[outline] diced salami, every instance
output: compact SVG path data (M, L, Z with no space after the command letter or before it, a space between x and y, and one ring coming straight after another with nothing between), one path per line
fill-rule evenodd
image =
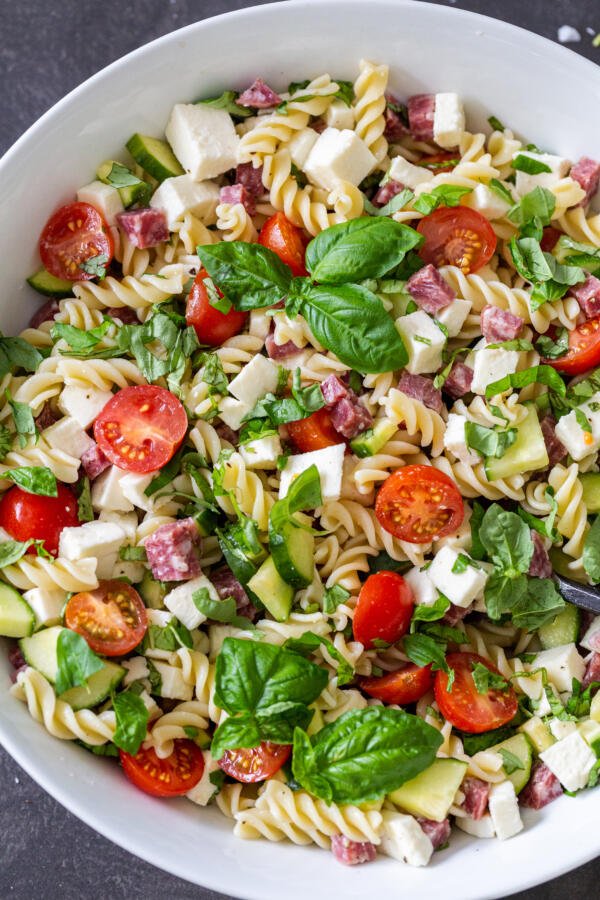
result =
M582 684L583 684L584 689L595 682L600 682L600 652L593 652L587 664Z
M55 316L60 310L58 301L54 299L49 299L39 307L29 320L29 327L35 329L39 328L44 322L53 320Z
M266 84L262 78L258 77L237 99L237 105L259 109L269 108L278 104L281 102L281 97Z
M17 644L15 644L9 651L8 655L9 663L13 666L13 670L10 674L10 679L13 684L16 682L19 672L28 666Z
M567 455L567 451L563 444L557 437L555 431L556 425L556 421L551 415L547 415L540 421L540 425L549 459L549 465L552 466L559 462Z
M462 807L473 819L478 820L482 818L487 808L488 801L490 790L490 785L482 780L468 775L462 782L460 790L464 793L465 797Z
M588 157L583 157L571 168L570 175L582 188L587 193L578 206L587 206L594 195L597 191L600 183L600 163Z
M332 407L340 400L346 398L349 394L349 390L343 382L335 375L329 375L321 384L321 390L327 407Z
M334 834L331 838L331 850L336 860L345 865L350 866L370 862L376 860L376 846L369 842L358 842L350 839L341 834Z
M452 288L445 281L434 265L430 264L425 266L410 277L406 283L406 289L416 304L426 312L430 314L434 314L447 306L455 299L456 295Z
M40 413L35 419L35 424L38 430L42 431L54 424L60 417L53 408L50 402L45 402Z
M373 198L373 204L378 207L382 207L387 204L390 200L404 189L404 186L399 182L391 179L380 187Z
M414 375L404 371L398 383L398 389L409 397L418 400L428 407L436 412L441 412L443 405L441 390L435 388L432 379L421 375Z
M451 833L451 828L449 819L447 818L440 822L420 817L416 817L419 824L424 832L431 841L435 850L447 844Z
M145 542L145 548L153 577L160 581L182 581L194 578L202 574L198 556L200 545L200 538L197 526L192 517L166 524L158 528Z
M443 624L453 627L465 618L468 614L472 612L472 604L466 607L462 607L451 604L447 611L444 615L442 619Z
M563 794L563 791L559 780L542 761L538 760L533 765L530 779L528 783L519 795L519 802L523 806L538 810L542 808Z
M295 355L301 352L301 348L296 345L292 340L280 344L276 344L273 334L269 334L265 340L265 347L270 358L275 360L284 359Z
M235 577L229 568L226 566L211 573L210 578L213 585L222 599L233 597L236 601L237 614L246 617L253 622L258 612L249 598L241 583Z
M319 134L323 132L327 126L327 124L323 118L317 118L310 123L309 127L311 128Z
M125 307L115 308L106 308L106 315L119 320L124 324L139 324L138 316L133 308Z
M230 443L233 444L237 443L239 439L239 433L223 422L219 422L213 427L221 439Z
M592 275L588 275L584 282L571 287L570 294L576 298L583 313L587 319L597 317L600 313L600 280Z
M261 166L255 168L251 162L239 164L236 169L236 183L242 184L250 195L255 198L260 197L264 192L264 188L262 180L263 167Z
M552 565L541 535L536 531L532 529L530 533L533 543L534 548L528 572L530 576L542 578L550 578L552 574Z
M220 190L219 197L220 203L224 203L234 205L241 203L250 216L254 215L256 211L256 206L254 197L250 194L244 185L240 183L223 186Z
M87 477L92 480L97 477L111 465L109 461L99 446L95 443L83 452L81 459L81 463Z
M340 400L331 408L330 415L332 423L337 432L345 437L350 439L371 426L372 422L372 417L370 413L357 398L350 396L350 391L348 396Z
M399 141L402 137L406 136L409 132L399 114L393 109L391 105L398 107L402 105L392 94L386 94L387 105L384 113L385 123L384 135L387 140L392 143Z
M494 306L485 306L481 312L480 320L482 333L485 339L488 343L501 342L515 339L518 335L523 327L524 321L521 317L514 314L507 310L504 310Z
M434 132L435 94L421 94L410 97L407 104L410 132L415 139L424 141L433 140Z
M168 240L170 235L165 212L161 209L147 208L129 210L117 214L117 221L123 229L131 243L136 247L143 249L153 247Z
M443 386L444 392L454 399L458 399L471 391L473 376L473 369L461 362L455 361L447 378Z

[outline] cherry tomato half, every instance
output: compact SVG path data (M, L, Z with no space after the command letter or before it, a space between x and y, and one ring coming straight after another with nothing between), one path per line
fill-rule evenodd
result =
M377 496L375 508L376 517L383 528L399 539L411 543L425 543L450 534L460 528L464 515L464 504L456 484L445 474L430 466L420 465L409 465L395 471L384 482Z
M430 666L419 667L414 664L410 664L403 668L379 677L370 677L361 680L360 686L368 695L389 704L406 705L417 702L422 697L432 688L434 681Z
M95 207L86 202L74 202L61 207L50 217L43 229L39 241L39 251L44 266L50 273L58 278L74 281L89 280L96 276L83 270L80 265L88 260L101 254L107 257L105 265L109 264L113 257L114 247L112 236L104 219Z
M456 653L447 654L446 661L450 669L454 670L454 683L448 691L448 674L441 670L436 673L434 688L435 698L441 713L454 727L469 733L480 733L498 728L512 720L517 713L518 703L515 691L510 686L501 691L495 689L482 694L477 691L472 673L474 666L479 662L496 675L501 675L496 668L476 653Z
M308 452L339 444L344 442L344 438L335 430L328 410L324 406L306 418L296 421L287 423L288 433L291 441L300 452Z
M185 436L188 423L186 412L182 404L169 390L153 385L142 385L123 388L108 401L95 420L94 427L95 440L110 462L122 469L133 472L146 473L160 469L172 458Z
M373 640L377 639L393 644L408 631L414 607L414 595L408 583L397 573L389 571L380 571L368 577L360 591L353 621L353 631L355 639L364 645L365 649L371 649Z
M0 501L0 525L14 540L25 541L32 539L43 541L45 550L54 556L58 555L59 536L63 528L79 526L77 499L71 490L59 483L56 497L45 496L29 493L16 486L7 491ZM38 552L32 546L27 552L32 554Z
M139 594L131 585L119 580L100 581L96 590L78 593L70 598L65 609L65 623L67 627L83 636L92 650L105 656L119 656L127 654L141 642L147 630L147 616L144 604Z
M419 221L417 229L426 239L418 252L425 263L440 267L446 265L458 266L465 274L477 271L489 261L493 255L496 247L497 239L492 227L487 219L477 211L460 206L455 208L441 207Z
M158 757L153 748L141 749L134 757L120 749L119 754L123 770L128 779L139 789L155 797L173 797L185 794L193 788L201 779L204 771L204 758L202 752L190 739L178 739L174 741L172 754L163 759Z
M569 375L578 375L600 364L600 316L584 322L569 332L569 347L566 355L556 360L544 359L543 362L553 366L556 370Z
M428 168L437 174L449 172L453 170L460 160L456 153L445 152L422 157L417 164L422 167Z
M241 782L250 783L262 781L270 777L282 767L291 754L292 749L291 745L281 745L263 741L259 746L251 748L241 748L226 751L218 763L219 767L228 775Z
M285 264L289 266L294 276L304 276L308 275L305 265L305 242L302 230L291 223L283 212L277 212L263 224L258 240L259 243L276 253Z
M219 346L227 340L242 331L248 317L248 313L230 309L228 313L223 313L211 305L205 281L208 277L206 270L202 269L197 274L187 299L186 314L186 323L195 329L198 339L202 344L210 346ZM221 292L217 289L218 296L223 296Z

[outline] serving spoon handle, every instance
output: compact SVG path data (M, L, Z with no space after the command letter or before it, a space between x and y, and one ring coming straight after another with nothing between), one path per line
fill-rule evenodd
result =
M597 587L579 583L554 572L554 578L558 585L561 594L565 600L579 607L600 615L600 592Z

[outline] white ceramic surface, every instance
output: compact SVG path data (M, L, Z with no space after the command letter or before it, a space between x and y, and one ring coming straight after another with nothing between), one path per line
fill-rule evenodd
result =
M392 87L401 98L421 90L455 90L465 98L471 130L483 125L490 112L540 146L575 158L582 153L600 158L600 134L596 114L600 106L600 69L569 51L515 27L460 10L398 0L313 0L252 8L189 26L138 50L98 74L54 107L18 141L0 164L0 228L2 247L0 328L10 334L23 325L39 300L23 282L34 267L36 238L48 214L92 177L98 162L116 154L133 131L160 134L172 104L243 87L259 74L277 87L327 70L333 76L353 79L360 56L390 64ZM235 840L220 813L185 802L155 801L132 788L112 762L95 758L73 745L51 738L8 693L10 666L0 651L0 740L13 757L52 795L93 828L140 857L185 879L249 900L328 900L332 897L409 896L415 900L441 895L447 900L498 897L551 878L590 859L600 851L599 791L557 801L539 814L525 814L526 831L508 842L472 840L456 831L450 849L437 854L428 869L413 869L383 858L373 865L347 870L320 849Z

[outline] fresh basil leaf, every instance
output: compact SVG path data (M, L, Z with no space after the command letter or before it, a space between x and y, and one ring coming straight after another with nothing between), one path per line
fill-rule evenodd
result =
M365 195L364 202L364 208L367 213L372 216L389 216L405 207L414 197L414 193L406 187L388 201L385 205L379 207L375 206Z
M311 720L314 712L301 703L289 702L281 702L255 714L245 713L227 719L219 725L213 737L210 754L216 759L220 759L226 749L257 746L263 741L269 741L280 744L290 744L293 740L294 730L297 726L306 728Z
M71 325L63 323L58 323L54 324L50 332L52 340L56 342L60 339L65 340L71 349L77 352L85 352L90 350L95 347L102 339L110 328L113 323L109 317L106 317L100 325L94 328L87 330L81 329Z
M497 179L491 179L491 180L488 186L493 193L501 199L512 206L514 203L514 198L507 186Z
M433 189L430 193L420 195L412 206L418 212L424 215L428 215L440 206L455 207L459 205L461 198L472 192L472 188L461 187L454 185L439 185Z
M207 588L201 588L192 594L192 600L197 609L208 619L223 623L231 623L237 614L237 607L235 598L231 597L216 600L211 597Z
M600 687L600 682L596 681L592 682L584 689L579 679L573 678L572 683L572 695L567 701L565 709L567 713L574 716L579 719L589 716L591 707L592 697Z
M0 543L0 568L12 565L19 560L34 543L34 539L32 539L22 542L14 540L7 540Z
M55 688L58 696L71 688L84 685L91 675L103 668L103 663L95 653L91 650L83 637L74 631L65 628L60 631L57 642L57 674L55 682Z
M547 359L558 359L566 355L569 349L569 340L570 332L565 327L561 327L556 330L554 338L547 335L542 335L535 341L535 348L541 356Z
M489 576L484 589L485 603L488 616L494 621L498 621L505 615L511 612L513 605L517 605L527 593L527 578L523 575L512 577L503 573L500 569L495 569Z
M151 623L148 625L148 629L144 638L143 647L144 652L148 649L154 649L175 652L183 647L193 649L193 641L192 636L188 629L173 616L166 626L162 627Z
M91 487L89 478L84 476L80 480L77 491L78 509L78 521L82 523L93 521L94 517L91 496Z
M418 622L431 622L441 619L449 609L451 604L449 599L442 594L440 592L435 602L431 605L420 604L415 606L411 621L410 631L414 633Z
M519 516L515 513L505 510L497 504L492 504L484 514L479 530L479 537L489 557L497 568L511 578L528 571L534 548L529 529Z
M202 379L209 387L209 394L218 394L223 395L227 393L228 389L228 380L223 368L223 365L219 356L215 353L208 352L201 355L199 363L203 366Z
M321 482L319 472L317 466L313 464L300 475L293 480L285 497L276 503L285 503L290 514L303 510L314 509L322 504Z
M386 551L381 551L375 556L369 557L369 573L384 571L394 571L402 574L410 569L411 565L409 561L393 559Z
M498 430L479 425L473 422L467 421L465 424L465 439L468 447L475 450L483 456L489 458L501 458L515 441L517 437L517 428L510 428L506 430Z
M351 106L355 96L354 91L354 86L352 81L347 81L335 78L335 82L339 85L338 91L333 95L338 99L339 99L347 106Z
M261 743L262 737L255 717L249 713L228 718L221 722L214 734L211 745L211 756L218 761L228 749L255 747Z
M27 467L27 466L13 468L2 473L2 478L7 478L27 492L43 496L50 496L54 497L58 496L57 483L55 476L48 467L36 466Z
M552 168L540 160L528 155L524 153L517 153L512 162L512 167L516 170L522 171L528 174L535 175L545 173L552 173Z
M530 528L536 531L541 535L548 538L554 542L560 539L560 535L554 527L554 516L549 516L546 521L538 518L524 509L521 505L516 512ZM555 507L557 508L557 502L554 500Z
M474 501L471 517L469 522L471 529L472 542L470 554L473 559L478 560L482 560L485 555L485 548L482 543L480 537L480 527L485 513L485 509L479 502Z
M478 693L487 695L491 690L498 691L505 691L511 686L502 675L493 672L480 662L477 662L472 665L472 675L475 686Z
M119 559L126 561L143 562L147 561L147 556L145 548L142 546L137 547L130 545L125 545L120 548L119 553Z
M497 751L502 758L503 762L503 768L507 775L512 775L516 770L525 770L525 765L521 759L513 753L504 747L499 747Z
M595 274L600 267L600 249L591 244L576 241L567 235L562 234L559 238L552 251L553 254L560 263L568 262L569 264L582 267Z
M107 183L116 188L120 188L146 184L142 180L137 177L129 168L117 162L113 162L111 168L106 177Z
M337 684L341 687L352 681L354 676L354 669L338 650L331 641L326 638L311 631L307 631L298 638L288 638L283 645L284 650L289 650L300 654L305 657L310 655L316 651L320 646L324 647L332 659L338 663L337 672Z
M227 112L231 115L240 118L245 118L255 114L252 109L238 105L237 100L239 93L232 91L224 91L220 96L201 100L195 101L196 105L205 105L217 109L221 109Z
M491 731L480 734L471 734L464 732L458 732L463 745L465 751L470 757L481 751L486 750L511 737L515 734L515 728L511 724Z
M513 339L511 340L507 340L486 345L486 349L500 349L522 351L527 352L534 349L532 344L530 341L523 339Z
M441 643L431 636L418 633L405 635L404 640L404 650L409 659L419 667L424 667L432 663L433 670L441 670L448 671L448 667L446 663L445 656L446 647L445 643Z
M325 588L323 599L323 612L327 615L333 615L339 605L345 602L350 596L350 592L340 585L336 584L329 588Z
M512 389L519 389L534 383L547 385L560 396L564 397L566 393L566 387L564 381L556 370L550 366L541 364L506 376L486 386L486 398L489 398Z
M488 124L496 131L500 131L504 133L505 127L501 121L496 117L492 115L488 117Z
M7 426L0 424L0 462L3 462L7 455L11 451L14 439L14 435Z
M100 253L88 258L80 263L78 267L87 274L102 279L106 276L106 267L109 261L108 254Z
M223 291L236 310L245 311L275 305L288 293L292 279L291 271L274 252L260 244L234 241L210 245L198 246L197 251L201 261L216 285Z
M116 718L116 729L113 739L114 744L125 752L135 756L138 752L142 743L146 737L149 713L142 699L130 691L125 691L114 695L113 700L113 707Z
M539 241L532 237L512 238L509 244L510 253L515 267L521 276L527 280L534 283L547 281L552 278L552 271L540 246Z
M220 292L219 292L211 278L209 277L204 279L203 283L208 297L209 305L225 315L229 313L232 308L231 302Z
M35 372L42 361L44 357L40 351L22 338L9 337L5 337L0 334L0 379L12 371L19 368L29 373Z
M33 436L36 442L39 434L35 422L32 411L29 405L25 403L13 400L7 391L7 399L12 411L13 419L17 434L18 434L20 447L23 448L27 445L27 440L29 436Z
M562 721L576 721L576 717L572 714L568 713L561 700L555 693L550 684L544 684L544 689L552 715Z
M597 516L587 534L585 539L582 558L583 565L586 572L592 583L596 584L600 582L600 516Z
M239 434L239 444L240 446L256 440L278 434L277 430L268 419L262 418L254 418L245 422L242 427Z

